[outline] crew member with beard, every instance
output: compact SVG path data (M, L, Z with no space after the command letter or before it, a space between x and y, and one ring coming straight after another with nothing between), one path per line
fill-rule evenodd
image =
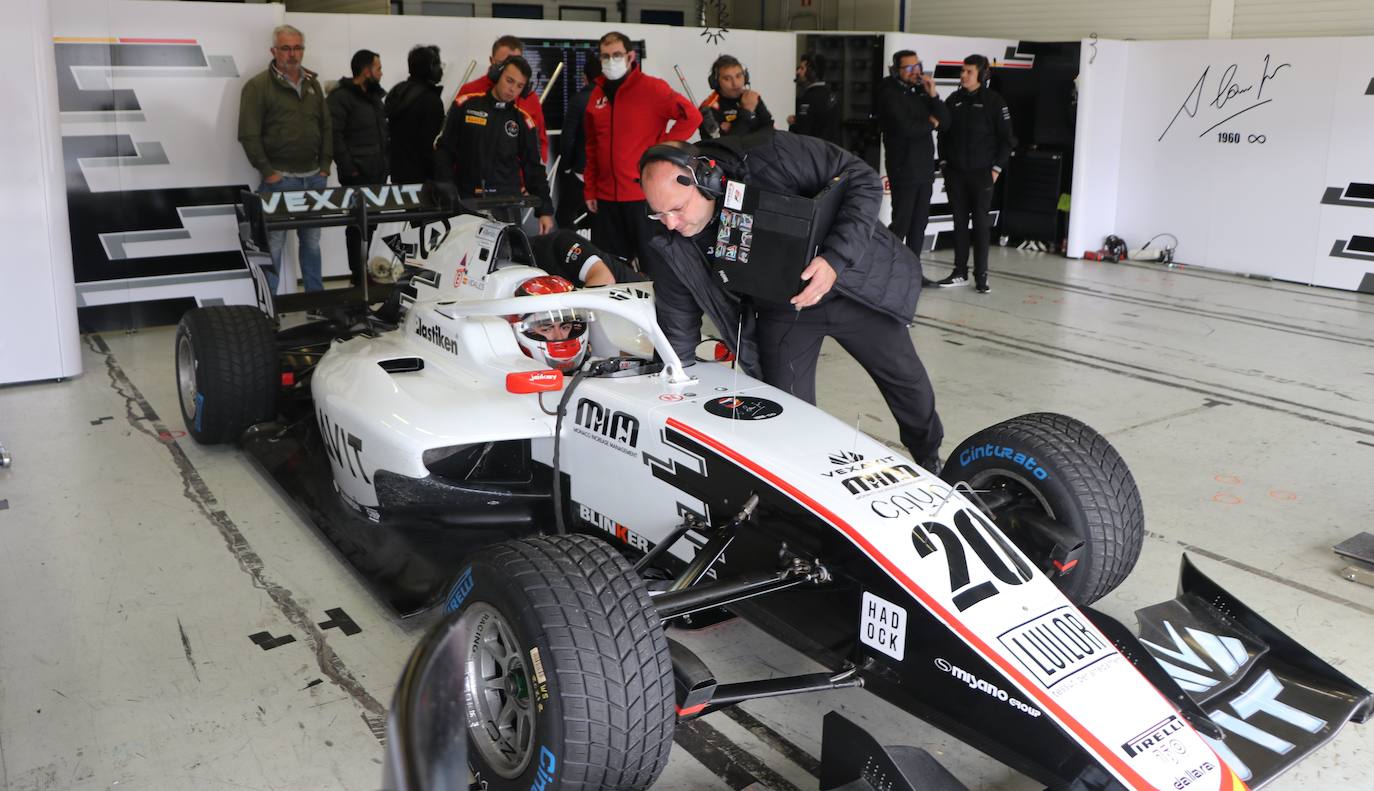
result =
M727 54L719 56L712 65L707 81L713 92L708 95L701 105L703 116L708 114L713 117L719 130L719 136L741 135L773 127L773 119L760 95L749 87L749 72L736 57Z
M363 48L356 52L351 59L352 78L342 77L327 98L333 129L333 155L340 183L345 186L382 184L386 182L389 168L387 152L388 132L384 101L386 93L379 85L383 72L379 54ZM347 251L352 285L360 285L364 276L364 258L358 247L360 229L351 225L346 228Z
M653 232L654 224L648 219L644 195L639 184L638 159L650 146L668 140L688 140L703 120L699 111L683 96L675 92L664 80L643 74L629 38L621 32L609 32L601 38L598 46L603 75L597 79L584 118L587 160L585 169L584 200L588 210L593 213L592 239L599 247L630 260Z

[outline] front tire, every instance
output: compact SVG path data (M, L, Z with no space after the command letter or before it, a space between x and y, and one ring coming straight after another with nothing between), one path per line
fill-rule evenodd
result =
M979 431L955 448L940 474L949 483L965 482L991 504L990 517L1017 547L1076 605L1087 605L1107 594L1125 579L1139 558L1144 535L1143 511L1138 488L1124 460L1103 436L1079 420L1053 413L1035 413L1017 417Z
M193 438L203 444L231 443L253 424L275 418L280 373L274 324L262 313L252 306L215 306L190 310L182 318L177 329L175 359L180 407L186 428Z
M469 633L465 700L470 764L481 788L588 791L605 788L633 790L649 788L666 766L676 724L672 670L667 642L646 588L627 561L603 542L587 536L548 536L500 543L481 550L459 576L446 607L461 610L460 620Z

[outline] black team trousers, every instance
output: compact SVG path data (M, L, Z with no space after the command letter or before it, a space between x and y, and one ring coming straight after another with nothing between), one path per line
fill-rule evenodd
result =
M638 252L648 241L659 223L648 218L647 201L625 201L617 202L600 200L592 221L592 243L603 250L629 261L638 257ZM639 261L635 268L652 278L654 273L645 271L644 262Z
M891 217L890 230L914 252L918 260L922 257L925 233L928 222L933 185L929 182L912 182L899 184L894 182L891 186Z
M945 183L953 217L955 248L953 275L967 277L969 252L972 244L974 263L974 279L976 283L985 283L987 279L990 236L990 210L993 194L991 167L970 171L946 168ZM969 232L970 218L972 222L972 241Z
M934 391L907 328L901 321L837 294L815 306L798 312L781 306L760 305L756 330L764 381L810 403L816 402L816 369L823 339L833 337L865 370L874 381L898 424L900 441L907 448L914 460L934 471L934 465L943 437L943 428L935 408Z

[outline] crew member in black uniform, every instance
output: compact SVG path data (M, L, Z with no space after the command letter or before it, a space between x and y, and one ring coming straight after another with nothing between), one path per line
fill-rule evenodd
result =
M720 133L711 137L746 134L773 127L773 119L760 95L750 88L749 72L736 57L727 54L719 56L712 65L708 78L708 84L712 91L700 105L703 116L709 115L714 119Z
M938 96L932 75L925 73L918 55L909 49L894 53L889 76L879 85L878 114L886 156L886 167L891 193L891 230L920 258L923 251L935 170L935 152L931 132L949 122L948 110ZM932 281L923 279L923 285L931 285Z
M1009 111L1003 97L986 87L990 63L983 55L971 55L963 61L959 88L945 100L950 116L948 125L942 125L939 135L940 156L954 223L955 249L954 267L950 275L938 283L941 287L968 286L969 224L971 214L973 229L974 279L979 293L988 293L988 264L991 205L994 185L1008 164L1015 143Z
M648 279L615 255L605 252L572 230L559 228L553 232L529 237L530 246L537 267L553 275L558 275L577 285L588 287L603 286L627 282L641 282Z
M900 440L919 464L937 473L943 429L935 408L934 391L908 331L921 292L920 263L889 230L876 222L883 189L878 174L861 159L835 145L809 137L781 132L689 144L678 142L651 146L640 160L641 180L651 214L663 227L641 247L640 257L654 259L655 311L660 328L685 364L692 361L705 314L720 331L745 372L813 404L816 399L816 370L823 340L831 336L872 376L898 424ZM841 204L820 248L799 277L808 284L787 302L740 298L725 289L710 268L720 215L717 204L725 194L728 179L766 190L794 195L814 195L837 176L846 184Z
M799 87L796 114L788 117L789 131L793 133L818 137L829 142L840 144L840 110L837 99L825 81L827 62L821 53L808 53L803 55L796 70L796 81Z
M553 208L545 171L541 160L536 121L515 102L530 89L531 67L522 57L512 56L499 67L499 76L488 92L459 95L448 113L443 132L435 148L436 189L453 199L462 196L516 196L526 193L541 199L536 211L540 233L546 233L553 229ZM519 222L519 210L511 210L503 220Z

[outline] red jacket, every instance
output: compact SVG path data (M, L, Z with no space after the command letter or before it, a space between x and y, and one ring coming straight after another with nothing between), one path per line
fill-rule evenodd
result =
M584 120L587 155L583 198L619 202L645 200L638 181L638 160L647 148L665 140L688 140L702 121L701 113L685 97L675 92L664 80L647 75L635 66L614 93L614 101L609 100L603 90L606 78L599 76L590 97Z
M540 98L537 92L531 91L528 95L516 100L515 104L533 118L537 130L540 147L541 160L546 166L548 162L548 144L546 124ZM485 94L493 87L493 83L484 73L482 76L465 84L460 88L455 96L455 102L458 97L473 93Z

